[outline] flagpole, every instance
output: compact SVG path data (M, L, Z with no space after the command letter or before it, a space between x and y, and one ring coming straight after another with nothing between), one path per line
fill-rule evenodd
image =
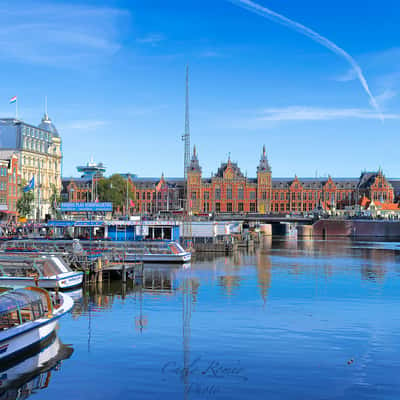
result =
M16 103L16 120L18 120L18 96L16 99L15 105Z

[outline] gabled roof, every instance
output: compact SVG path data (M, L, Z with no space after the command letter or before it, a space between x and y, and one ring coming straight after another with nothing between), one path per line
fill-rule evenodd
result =
M225 172L228 167L229 166L232 170L235 176L242 178L245 178L237 164L238 163L234 163L229 160L228 161L227 163L222 163L220 167L218 169L216 175L215 173L215 177L223 178Z

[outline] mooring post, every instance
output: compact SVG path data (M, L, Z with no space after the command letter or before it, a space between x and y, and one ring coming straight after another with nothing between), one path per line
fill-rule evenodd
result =
M102 260L100 256L98 259L98 282L102 282L103 279L102 274Z
M125 263L123 263L122 268L122 282L125 283L126 283L127 279L126 278L126 268Z

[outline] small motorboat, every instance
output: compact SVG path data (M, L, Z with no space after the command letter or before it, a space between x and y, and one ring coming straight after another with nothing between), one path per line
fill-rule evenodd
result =
M72 308L74 303L71 297L62 292L49 293L44 289L36 287L27 287L23 289L9 290L4 288L0 289L0 365L14 359L20 358L23 353L31 351L52 335L55 329L59 318L69 312Z
M53 289L57 288L64 289L70 289L81 285L83 281L83 272L79 271L75 272L67 265L61 257L49 255L31 257L11 255L6 256L2 255L0 258L0 286L18 287L31 286L38 286L47 289Z

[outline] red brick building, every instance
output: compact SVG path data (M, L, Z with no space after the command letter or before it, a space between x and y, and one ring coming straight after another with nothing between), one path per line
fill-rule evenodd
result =
M196 150L194 149L188 173L188 188L187 193L189 206L193 213L211 212L220 213L271 213L308 212L320 207L326 210L337 210L355 206L363 196L382 203L393 203L395 196L393 185L383 174L381 170L374 172L363 172L359 178L297 178L272 178L272 171L267 158L265 145L257 169L257 178L248 178L243 175L237 164L228 159L227 163L222 163L216 174L209 178L203 178Z
M16 219L18 214L17 209L17 202L20 195L19 185L21 183L19 171L19 161L16 153L11 150L0 150L0 212L3 220Z
M129 181L129 188L132 192L134 200L129 202L129 214L152 214L164 211L183 210L185 200L193 214L206 213L275 213L284 214L294 212L310 212L318 208L329 210L342 210L359 204L364 197L371 201L389 205L399 198L400 188L400 180L386 178L380 169L376 172L363 172L359 178L298 178L273 178L271 169L264 146L256 171L256 178L248 178L241 171L237 164L229 159L220 165L216 174L208 178L203 176L196 149L194 148L188 172L188 184L185 198L184 178L165 178L163 174L160 178L142 178L132 175L120 174ZM92 197L92 179L84 176L80 178L63 178L63 200L74 202L90 201Z

